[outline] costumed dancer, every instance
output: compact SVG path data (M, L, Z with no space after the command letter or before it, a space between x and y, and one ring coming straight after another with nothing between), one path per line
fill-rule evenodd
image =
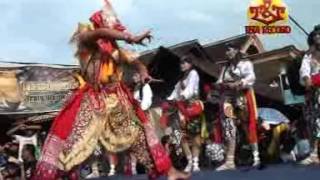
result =
M302 63L300 69L300 83L306 88L305 101L304 113L304 117L307 123L307 127L309 131L310 140L313 147L311 154L305 159L300 163L305 164L310 164L314 163L319 164L318 152L320 144L319 145L320 131L320 104L319 100L320 94L320 37L320 25L316 25L314 29L309 35L308 40L309 49L303 58Z
M153 96L152 90L149 84L150 83L144 82L144 81L138 71L133 74L133 80L135 84L134 91L134 97L140 104L141 109L144 111L148 111L152 104L152 100ZM137 165L137 161L134 155L130 154L131 170L132 175L133 175L137 174L136 165Z
M148 82L143 82L143 80L139 72L134 72L136 73L133 73L132 79L134 83L134 90L133 95L135 99L139 102L141 109L147 113L146 111L151 107L152 103L152 99L153 95L152 90ZM117 164L117 155L115 154L109 154L110 172L109 170L108 176L112 176L115 175L116 171L115 169ZM137 163L137 160L133 154L129 154L130 158L128 158L128 163L130 163L126 166L130 167L130 174L132 175L136 175L137 173L136 167Z
M223 88L220 109L224 111L220 113L220 119L222 130L224 137L224 141L226 145L226 155L225 162L216 169L219 170L231 169L235 168L234 158L236 145L236 125L235 121L239 119L241 127L246 134L248 139L248 141L251 146L254 159L253 166L257 166L260 164L260 160L258 148L257 129L257 115L256 102L253 87L256 78L255 76L253 64L247 59L243 59L239 48L232 44L227 44L227 50L226 55L229 61L222 69L217 83Z
M181 59L180 67L183 73L183 76L175 86L174 90L171 94L167 99L169 101L173 101L173 107L178 109L180 122L180 126L182 131L182 137L181 142L182 148L187 159L188 163L184 170L185 172L196 171L200 171L199 164L199 159L201 144L201 120L200 116L203 111L203 105L199 98L199 77L198 72L194 69L190 58L184 55ZM167 116L169 108L167 108L168 104L163 106L163 117ZM192 150L190 150L190 146L192 146Z
M139 103L135 101L132 94L122 80L122 65L129 64L136 67L140 74L143 80L150 78L145 67L141 62L137 60L137 54L120 48L115 40L122 40L131 44L142 44L144 40L151 38L149 30L140 35L136 36L126 32L126 28L121 24L108 1L107 1L103 10L96 12L90 19L92 25L79 25L78 29L71 40L77 45L77 51L76 56L79 58L81 67L81 75L76 76L79 81L79 88L75 91L53 123L42 150L41 156L34 174L33 179L50 180L57 179L67 173L70 179L78 179L78 166L90 156L98 146L102 146L107 152L115 153L127 150L135 156L138 162L144 165L149 173L149 177L153 178L160 174L164 174L168 175L168 179L183 179L188 178L187 174L179 172L172 167L171 160L157 137L149 120L140 107Z

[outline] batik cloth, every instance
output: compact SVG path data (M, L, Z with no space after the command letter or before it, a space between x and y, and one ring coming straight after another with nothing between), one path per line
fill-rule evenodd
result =
M222 88L220 90L221 98L220 111L220 115L219 119L223 125L223 121L228 121L228 119L225 119L225 109L224 105L226 101L231 104L233 108L235 117L230 117L240 121L242 127L247 134L248 140L250 144L254 144L258 142L257 135L257 114L256 101L253 86L256 80L253 63L250 60L244 59L239 61L236 65L230 64L223 67L218 79L217 84L240 82L241 82L241 86L239 90L229 90ZM216 139L217 141L221 141L222 135L220 139ZM223 128L222 125L217 126ZM226 134L231 134L231 132Z
M318 86L319 78L318 74L320 73L320 63L314 58L313 58L312 54L306 54L303 59L302 62L300 69L300 83L305 86L303 78L307 77L311 79L315 87L310 91L306 93L305 97L306 103L305 101L304 112L304 117L307 123L307 127L309 131L309 132L314 139L319 139L320 137L320 87Z
M103 146L106 151L113 152L117 152L127 150L131 151L136 155L138 160L146 166L148 170L155 170L160 173L166 173L171 166L170 160L164 149L160 144L153 127L139 106L135 102L128 89L121 83L116 83L103 89L98 93L93 90L93 88L87 85L75 92L73 96L61 112L54 121L43 148L34 179L55 179L60 176L60 172L67 172L76 167L88 158L94 151L99 144Z

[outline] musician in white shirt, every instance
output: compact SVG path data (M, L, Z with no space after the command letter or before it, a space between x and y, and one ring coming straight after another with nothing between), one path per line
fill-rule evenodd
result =
M188 70L189 67L185 67L190 65L183 65L184 63L187 64L189 64L184 62L181 66L183 67L182 69L186 68L185 69L185 71L189 71L187 72L187 76L182 80L178 82L175 86L175 88L171 94L167 99L168 100L189 100L193 98L198 98L199 94L199 83L200 79L198 74L196 70L194 69Z
M235 168L234 160L236 132L236 128L234 120L240 120L242 129L246 132L248 140L252 149L254 160L253 166L257 166L260 165L260 161L258 148L257 129L257 111L255 97L253 87L256 79L253 64L250 60L244 59L239 47L235 46L232 44L228 44L226 54L228 61L222 69L218 80L216 84L223 88L221 99L221 108L225 110L220 115L220 122L221 122L224 134L224 138L227 149L225 163L216 169L219 170L231 169ZM235 111L231 112L227 112L225 107L229 107L231 105Z
M149 84L143 82L139 73L137 71L135 74L134 72L132 79L135 85L133 94L135 99L140 103L140 106L143 111L147 111L151 106L152 105L152 101L153 95L152 90ZM130 164L132 176L137 174L136 166L137 162L137 159L133 156L135 155L130 154L130 160L131 164Z
M152 100L153 96L152 90L149 84L147 83L143 83L142 81L139 73L134 73L133 78L134 84L135 82L134 97L135 99L140 102L141 109L145 111L149 109L150 108L152 104Z
M201 143L201 123L200 116L203 111L203 105L199 98L199 84L200 80L198 72L194 69L189 57L186 56L181 58L180 67L183 74L182 78L179 80L171 94L167 99L169 102L173 102L173 107L177 109L179 113L180 122L182 136L181 141L182 148L187 158L188 162L184 172L196 171L200 171L199 164L199 158ZM166 110L164 110L163 115L166 115ZM191 140L191 144L189 144L189 139Z

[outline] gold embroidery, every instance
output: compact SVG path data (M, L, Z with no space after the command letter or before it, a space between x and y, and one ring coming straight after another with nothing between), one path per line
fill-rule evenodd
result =
M126 97L122 97L117 94L111 93L113 94L105 94L104 100L106 105L104 113L96 113L90 108L90 104L88 100L88 96L85 96L80 109L74 129L63 152L59 156L60 165L62 169L68 171L88 158L93 153L99 142L100 142L107 151L112 152L117 152L129 149L136 140L137 140L142 127L138 123L139 121L136 116L132 106L129 109L130 105L125 106L121 103L129 103L126 99Z
M104 126L104 131L99 139L102 144L108 151L113 152L117 152L125 150L129 148L134 142L138 138L139 126L137 126L135 119L137 119L132 108L128 110L120 103L119 97L115 94L106 95L105 102L107 110L107 120Z

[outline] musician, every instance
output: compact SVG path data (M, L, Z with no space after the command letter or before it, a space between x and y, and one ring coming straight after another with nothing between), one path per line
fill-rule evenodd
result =
M216 81L217 86L222 87L221 103L220 108L224 110L220 114L220 123L223 130L222 130L224 137L224 141L226 145L226 155L225 162L216 170L235 169L234 157L236 144L236 126L235 122L239 121L239 126L245 132L252 149L254 160L253 166L258 166L260 162L257 140L257 114L255 98L253 87L256 78L255 76L253 64L248 59L244 59L242 54L239 48L232 44L227 44L227 48L226 55L229 62L223 67L217 82Z
M180 122L180 126L182 130L182 134L181 143L183 151L187 158L188 162L187 166L185 168L185 172L196 171L200 171L199 164L199 158L201 143L201 124L200 115L203 110L203 104L199 100L199 82L200 80L198 72L194 69L191 60L188 56L181 57L180 67L183 73L183 77L178 82L170 96L166 100L173 102L174 108L178 109ZM169 108L163 108L163 115L165 116ZM191 139L190 144L188 143ZM192 146L192 149L189 147Z
M152 101L153 95L152 90L149 84L149 83L144 82L141 76L138 72L135 72L133 75L133 81L135 85L134 90L134 97L140 104L140 106L143 111L147 111L151 106L152 105ZM130 165L131 169L131 173L132 175L136 175L137 173L136 167L137 163L137 161L134 155L130 154L130 160L131 164Z
M304 110L304 116L309 132L310 140L313 146L312 152L311 152L310 156L301 162L303 164L319 164L319 160L318 151L320 147L319 139L320 137L320 108L319 104L320 104L319 100L320 94L320 59L320 25L316 25L314 29L310 34L308 38L309 49L306 53L302 61L300 69L300 81L303 86L305 86L306 91L305 98L306 100Z
M141 109L145 111L149 109L150 108L152 104L152 100L153 96L152 90L149 84L150 83L144 83L141 78L140 74L137 71L133 76L133 80L135 84L134 93L134 98L139 102L140 102Z

